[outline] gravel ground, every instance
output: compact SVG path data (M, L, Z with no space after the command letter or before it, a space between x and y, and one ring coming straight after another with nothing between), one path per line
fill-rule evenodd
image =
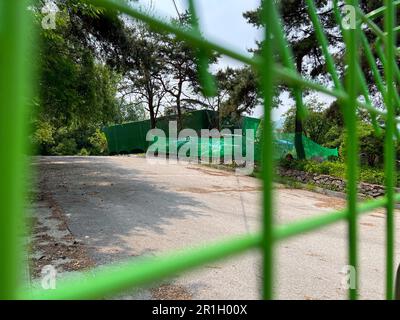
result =
M45 198L34 206L37 218L50 213L37 207L50 204L50 212L57 212L59 221L64 222L71 240L83 245L82 268L92 267L91 261L98 265L144 256L153 256L173 250L196 246L238 235L259 231L261 223L261 186L257 179L249 177L238 177L231 173L189 164L183 165L149 164L144 158L131 156L119 157L45 157L35 158L34 165L38 170L43 192ZM276 247L276 297L282 299L346 299L346 291L342 286L344 276L342 271L346 264L347 228L345 223L339 223L310 234L300 236L281 243ZM258 299L259 294L261 255L257 252L248 252L238 257L205 265L195 271L178 275L161 283L120 297L126 299ZM385 215L382 209L360 218L360 299L380 299L384 297L384 281ZM293 221L322 213L327 213L344 206L343 200L303 190L277 187L275 199L277 223ZM396 246L396 258L400 257L399 246ZM58 228L53 228L41 232L48 233ZM397 235L400 226L397 215Z

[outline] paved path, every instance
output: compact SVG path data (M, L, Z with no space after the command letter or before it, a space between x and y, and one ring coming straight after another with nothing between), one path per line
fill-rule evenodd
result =
M261 219L260 212L261 186L254 177L238 177L230 173L193 165L149 165L143 157L44 157L36 159L47 190L51 192L53 197L66 216L70 231L86 244L92 257L99 265L139 256L153 256L163 252L197 245L259 230ZM277 246L276 285L276 298L289 299L335 299L346 298L346 291L340 286L344 275L340 272L346 264L346 224L341 223L284 242ZM227 261L209 264L195 271L166 280L163 284L135 293L134 298L156 298L231 299L257 299L259 295L261 257L258 252L250 252ZM361 298L384 298L384 212L379 210L360 219L360 273ZM288 222L341 208L345 204L342 200L302 190L278 188L276 192L277 222ZM400 234L400 222L397 217L397 234ZM400 257L399 245L396 245L397 257Z

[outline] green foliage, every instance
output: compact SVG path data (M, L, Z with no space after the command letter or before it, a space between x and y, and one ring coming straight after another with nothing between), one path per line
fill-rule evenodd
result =
M55 1L60 10L57 14L56 29L45 29L38 27L40 31L40 53L36 64L40 66L37 79L38 89L32 108L36 117L33 121L33 132L31 136L32 143L37 146L37 153L45 155L69 155L78 154L81 150L95 154L104 153L106 149L99 141L94 141L94 145L87 139L96 133L97 129L118 120L120 113L116 97L117 93L117 86L121 79L119 74L111 69L111 64L104 63L113 60L111 55L119 55L119 44L123 41L121 31L123 24L119 18L111 12L104 16L102 10L87 4L82 4L75 0L61 1ZM37 2L34 12L36 24L40 25L42 19L41 2Z
M161 32L157 33L144 24L133 20L127 21L111 9L106 15L103 10L88 4L83 4L76 0L54 0L60 10L56 16L56 29L44 29L40 27L43 16L41 9L42 2L35 3L33 12L40 34L40 54L35 64L40 66L37 81L39 89L31 108L38 117L33 121L39 123L42 127L36 126L31 138L39 154L78 154L83 148L91 154L103 154L107 151L104 140L96 133L97 129L109 124L143 120L149 111L152 126L155 126L156 120L163 108L178 114L178 120L182 118L185 109L200 105L209 106L206 101L211 101L201 96L197 66L198 58L197 49L173 35ZM221 81L225 97L221 100L230 112L242 113L253 109L258 101L256 90L257 86L253 71L249 67L226 71ZM187 11L174 23L185 29L190 29L190 15ZM217 54L210 52L210 63L216 62L218 58Z
M116 93L116 87L118 78L108 67L96 62L94 56L89 51L84 48L77 50L76 46L69 47L67 38L62 40L44 39L44 43L42 47L42 65L39 90L40 112L42 117L57 127L74 124L86 125L90 123L105 123L113 119L117 111L117 105L115 97Z
M358 126L359 141L361 153L361 159L364 164L371 166L377 166L383 163L384 144L384 140L383 136L377 136L373 128L373 126L365 122L359 121Z
M156 121L160 108L166 97L166 93L160 80L162 76L165 65L161 54L162 47L160 40L160 36L143 24L131 21L130 25L123 28L127 38L127 45L123 49L123 59L121 59L124 82L122 86L124 95L133 95L136 102L143 105L149 113L152 127L155 127Z
M98 129L95 132L88 140L92 147L91 148L91 154L94 155L101 155L106 154L107 150L107 142L105 134Z
M346 133L340 109L335 102L327 108L323 108L323 106L316 101L312 101L308 106L309 112L308 116L304 121L304 130L308 137L317 143L329 148L339 148L339 153L342 160L344 160L346 155L346 148L345 144L346 138ZM383 135L377 135L371 123L366 119L362 119L357 122L357 127L359 139L360 155L360 163L363 165L377 167L381 166L383 161L383 143L384 145ZM285 132L293 132L295 119L295 108L293 107L287 111L283 129Z
M145 107L140 103L129 103L125 101L122 101L120 106L119 109L119 113L116 119L115 120L116 123L120 124L128 122L132 122L145 120L147 119Z
M78 154L80 156L89 156L90 154L87 150L86 148L82 148Z
M331 124L331 125L328 129L323 136L323 139L320 140L324 146L328 147L329 148L339 148L339 152L341 155L340 151L340 147L342 146L344 139L343 132L343 128L339 126L336 124Z
M200 85L199 74L197 69L198 63L198 50L186 42L170 34L161 34L158 38L161 44L160 49L161 56L160 58L163 63L162 67L160 80L163 88L171 97L178 116L178 124L181 125L182 121L182 112L184 107L191 107L191 101L187 99L194 94L200 95L202 89ZM171 22L183 29L189 30L191 27L191 16L187 10L178 19ZM216 62L218 57L213 52L210 57L210 63Z
M52 148L51 153L58 156L69 155L75 155L77 152L77 145L75 139L71 138L63 138L57 145Z
M307 78L313 78L325 85L329 85L333 78L328 75L328 67L319 41L308 11L308 6L305 0L282 0L276 1L280 10L282 28L289 46L293 54L293 59L298 73ZM303 133L316 142L330 148L341 147L343 138L342 130L337 130L344 125L339 124L332 128L332 123L326 122L320 113L314 114L315 109L310 108L310 117L306 119L304 124L299 111L301 106L299 99L295 99L298 107L293 109L291 120L289 133L296 132L295 146L298 155L302 155L304 152L300 137ZM332 1L326 0L314 0L320 25L330 48L344 48L344 42L336 21L332 7ZM344 78L345 74L344 60L346 50L338 50L332 55L339 78ZM251 24L257 27L263 27L261 6L255 10L245 12L244 17ZM366 12L376 9L382 5L381 1L373 0L360 1L360 8ZM360 65L366 75L370 74L370 66L361 59ZM369 84L373 84L373 77L367 76L366 80ZM288 86L282 85L279 90L289 90ZM256 51L260 51L262 43L260 43ZM343 5L343 1L339 1L339 6ZM382 25L382 19L377 24ZM276 59L282 59L279 55ZM325 135L329 133L329 139ZM295 98L292 91L291 96ZM371 162L371 158L367 162Z
M345 167L344 163L340 162L333 162L325 161L320 163L311 161L305 161L304 167L304 171L314 173L320 174L331 175L337 177L345 177Z
M357 121L357 131L359 139L359 144L360 164L373 167L381 167L383 163L383 156L384 136L382 135L378 136L375 131L372 125L364 121ZM346 155L346 146L344 141L346 140L346 132L344 129L342 134L343 140L340 147L340 154L342 159L345 159Z
M242 67L244 68L236 69L228 68L217 73L218 90L223 92L227 98L222 100L220 108L220 112L222 117L233 114L237 118L246 112L251 113L260 102L260 95L257 75L255 73L250 67Z
M200 86L197 69L197 50L181 39L167 33L157 33L143 24L136 21L130 21L123 29L126 35L127 44L123 49L124 53L121 58L124 82L121 88L123 94L133 96L136 104L145 107L150 116L151 126L155 128L156 120L163 108L173 112L178 115L178 123L182 122L182 115L186 107L192 109L194 104L200 104ZM181 15L178 21L173 19L172 23L184 29L190 29L190 14L186 12ZM218 58L212 52L210 62L215 62Z
M336 112L338 107L335 103L328 108L324 108L324 105L313 98L307 106L308 110L308 114L303 123L305 135L318 144L331 148L341 147L342 139L343 124L341 120L342 116L340 112ZM287 133L291 133L295 131L296 108L294 105L285 114L286 117L283 126L283 131Z
M36 126L31 138L32 143L35 145L37 153L43 155L103 155L107 154L107 143L105 135L96 126L82 127L84 126L76 127L61 127L56 129L47 122L37 121Z
M55 143L53 135L54 135L55 129L49 122L43 122L39 121L35 124L36 128L35 128L33 133L31 136L31 143L37 148L36 152L40 154L46 155L49 154L51 146Z
M346 179L346 165L341 161L330 161L318 162L306 160L289 160L283 159L279 162L279 166L284 168L307 172L315 174L328 175L336 177L343 179ZM367 183L383 185L385 180L384 172L382 169L363 166L360 169L360 176L359 180ZM400 186L400 179L398 179L397 186Z

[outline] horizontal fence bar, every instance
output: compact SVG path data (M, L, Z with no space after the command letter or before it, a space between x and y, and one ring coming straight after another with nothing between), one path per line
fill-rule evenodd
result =
M200 267L205 264L245 252L251 249L261 247L262 239L261 235L247 235L247 236L210 245L198 248L192 249L155 258L145 258L138 260L121 264L103 267L77 275L66 276L57 282L57 288L54 290L46 290L39 288L40 283L35 283L34 288L26 288L21 291L18 297L20 299L58 300L79 299L95 299L125 291L140 286L153 283L169 277L176 276L177 273Z
M289 238L300 234L305 233L319 229L330 225L340 221L348 218L348 208L336 211L322 215L309 218L296 222L289 223L285 225L281 225L276 227L274 231L274 238L277 240L281 240ZM362 203L357 206L357 214L364 214L369 212L375 209L381 208L386 206L387 202L387 197L383 197L378 199L367 201ZM395 194L395 200L396 202L400 201L400 194Z

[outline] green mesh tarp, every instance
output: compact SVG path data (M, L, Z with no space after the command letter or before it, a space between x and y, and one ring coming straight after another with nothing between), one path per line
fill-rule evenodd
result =
M275 133L274 145L275 149L275 158L277 159L286 157L289 154L296 158L296 151L294 142L295 134L289 133ZM305 154L307 159L320 158L326 160L330 157L338 157L338 148L332 148L334 149L324 147L316 143L310 139L303 135L302 137L303 145L305 150Z
M107 140L109 153L112 154L145 152L150 144L146 140L146 136L151 127L150 120L143 120L145 121L140 121L111 126L103 128L103 132L105 133ZM183 115L182 124L183 128L190 128L199 133L201 129L210 129L218 127L218 113L211 110L197 110L199 111L188 112ZM178 120L176 116L173 115L165 117L161 117L157 119L156 127L164 131L168 138L169 126L169 122Z
M188 137L185 139L175 139L160 137L154 138L153 151L157 151L158 154L178 154L183 157L200 158L219 159L223 160L225 158L234 159L234 152L242 150L242 154L245 154L245 146L243 147L234 141L233 137L222 138L200 137L202 138L192 137Z
M165 131L166 137L159 140L160 149L168 153L172 150L179 150L184 145L187 150L191 144L197 143L198 157L212 156L216 157L219 155L220 159L232 157L240 146L244 157L247 154L246 143L252 137L246 135L246 130L252 130L255 138L254 147L254 161L261 161L261 144L260 139L261 135L260 120L255 118L247 117L241 117L238 121L230 122L225 119L222 121L221 129L227 128L232 130L237 129L242 129L243 136L242 143L235 145L232 136L228 138L200 138L196 140L192 138L188 137L184 139L173 139L168 137L170 121L176 121L176 116L161 117L157 121L157 128ZM146 141L146 136L151 127L149 120L141 121L112 126L103 129L106 135L110 154L133 153L146 152L152 142ZM183 115L182 127L193 129L200 136L201 129L212 129L218 127L218 113L210 110L200 110L187 113ZM275 150L274 159L284 158L289 154L296 158L296 151L294 147L294 134L282 133L276 133L274 141ZM303 142L307 159L318 158L328 159L331 156L338 156L338 150L326 148L303 136Z
M206 157L213 158L218 158L222 161L225 158L235 160L235 155L241 152L243 157L247 155L246 142L250 140L244 136L242 143L235 143L233 139L219 138L203 138L195 139L191 138L183 139L179 139L157 138L157 150L159 154L177 154L181 151L180 155L195 157L202 158ZM330 157L338 157L338 150L323 147L304 136L303 137L303 142L307 159L321 159L326 160ZM282 134L274 138L275 159L281 159L290 154L296 158L296 151L294 145L294 134ZM257 162L261 160L261 149L260 144L256 142L254 145L254 160ZM190 150L196 150L194 155ZM194 145L194 149L190 147ZM181 150L182 146L185 149Z

